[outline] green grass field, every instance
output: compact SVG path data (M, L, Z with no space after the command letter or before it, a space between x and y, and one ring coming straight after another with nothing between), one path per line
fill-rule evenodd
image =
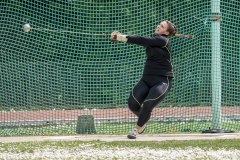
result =
M6 143L0 143L0 145L1 151L8 152L28 152L33 153L36 149L40 150L44 150L45 148L60 149L60 148L65 149L75 149L79 147L80 146L88 145L92 147L93 148L101 148L105 147L112 148L120 148L124 147L129 148L139 148L162 149L167 149L171 148L178 149L184 149L188 147L197 147L203 149L207 149L211 148L213 150L217 150L223 148L227 150L235 149L240 150L240 139L228 139L224 140L192 140L176 141L172 140L166 141L156 141L152 142L146 141L115 141L111 142L95 141L54 141L32 142L28 142Z
M65 125L58 125L36 126L30 126L26 127L22 126L12 126L11 128L2 126L0 131L0 135L3 136L17 136L22 135L20 136L43 135L54 135L76 135L76 124L67 124ZM208 130L211 126L211 122L182 122L166 123L150 122L152 123L148 123L145 133L149 134L170 133L170 134L177 133L198 133L204 130ZM133 123L102 123L100 124L95 124L96 131L97 133L95 134L126 134L133 128L135 124ZM240 130L240 126L235 122L224 122L222 125L222 129L235 131L239 131Z
M229 139L227 140L207 140L163 141L158 142L154 141L149 142L131 141L115 141L111 142L95 141L52 141L32 142L4 143L0 143L0 159L32 159L36 160L55 159L64 159L68 160L73 159L80 160L84 159L85 160L114 160L131 159L133 158L139 160L151 159L156 160L158 159L165 160L218 160L223 159L230 160L236 160L240 158L240 139Z

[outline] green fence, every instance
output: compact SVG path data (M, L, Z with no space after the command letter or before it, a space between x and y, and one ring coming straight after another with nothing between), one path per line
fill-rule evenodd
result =
M0 19L1 23L0 30L0 80L0 135L33 135L56 134L75 134L79 115L93 115L96 133L107 134L127 133L133 127L136 117L127 109L127 100L131 89L141 77L145 60L145 49L138 46L121 43L111 43L109 39L111 32L117 30L125 34L133 34L145 36L152 35L158 23L165 19L170 20L178 26L179 33L196 35L196 39L186 39L172 38L172 55L174 72L175 76L172 89L166 98L154 111L148 127L147 133L178 132L197 132L211 128L214 113L212 109L212 67L211 32L212 14L210 0L186 0L178 1L116 0L109 1L105 0L100 1L96 0L87 1L77 0L48 0L44 1L36 0L5 0L0 3ZM239 24L240 20L240 0L227 0L220 3L221 27L220 43L221 51L221 94L221 129L240 131L239 121L240 117L240 36ZM22 26L28 23L34 28L42 28L43 30L33 29L29 32L22 32Z

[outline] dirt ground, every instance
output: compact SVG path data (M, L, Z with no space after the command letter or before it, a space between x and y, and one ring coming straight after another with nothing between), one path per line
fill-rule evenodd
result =
M205 140L226 139L240 139L240 133L215 133L213 134L160 134L142 135L138 135L137 139L133 140L128 139L125 135L87 135L67 136L34 136L14 137L0 137L0 143L19 142L42 141L91 141L95 140L104 141L151 141L156 141L177 140Z

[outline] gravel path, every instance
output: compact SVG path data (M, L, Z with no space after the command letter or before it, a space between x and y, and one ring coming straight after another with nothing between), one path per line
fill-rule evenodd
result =
M146 148L142 149L136 148L114 148L116 149L109 148L105 148L97 149L90 146L82 146L77 149L50 149L46 148L46 149L42 151L36 150L32 153L24 152L26 153L18 153L0 152L0 159L7 160L40 160L38 159L45 160L75 160L79 159L84 160L127 160L131 159L138 160L160 160L158 159L165 160L240 160L240 150L230 150L220 149L215 151L210 149L209 150L205 150L198 148L190 148L175 150L177 149L154 149Z

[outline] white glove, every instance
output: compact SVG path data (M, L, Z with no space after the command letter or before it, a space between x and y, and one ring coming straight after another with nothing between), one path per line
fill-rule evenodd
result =
M127 42L127 35L123 35L123 34L117 31L115 31L111 33L111 37L110 38L112 42L117 42L118 41L123 42Z

